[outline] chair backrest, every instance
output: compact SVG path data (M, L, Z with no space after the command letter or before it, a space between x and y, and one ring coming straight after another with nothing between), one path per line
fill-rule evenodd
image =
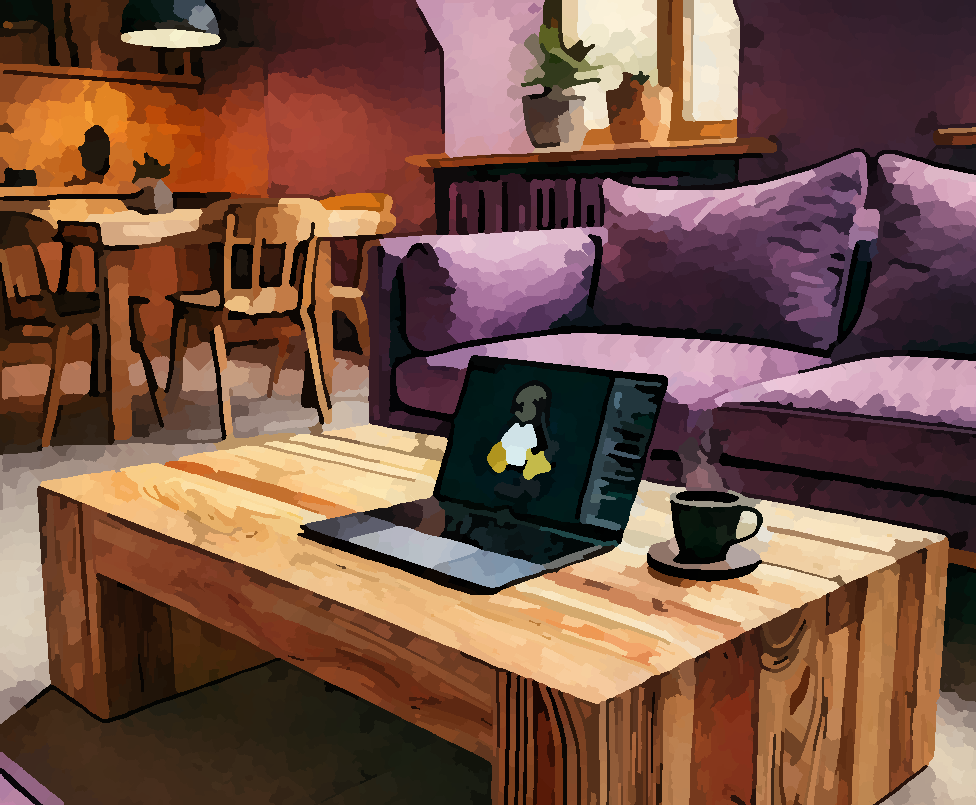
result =
M225 301L235 298L257 299L261 295L277 294L280 298L271 308L278 313L296 307L314 232L314 226L302 213L301 206L284 201L278 202L262 200L254 203L235 204L228 210L223 248L223 291Z
M0 306L0 329L6 329L9 318L34 319L43 315L43 309L35 304L58 290L66 274L62 258L62 244L51 241L56 232L47 222L24 213L2 213L0 217L0 282L2 286Z
M331 197L320 201L321 205L328 210L365 210L386 213L392 212L392 196L381 193L354 193Z

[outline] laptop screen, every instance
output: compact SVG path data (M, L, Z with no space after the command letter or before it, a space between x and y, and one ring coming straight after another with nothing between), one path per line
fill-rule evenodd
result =
M516 517L552 527L592 533L599 539L620 539L635 498L667 381L664 376L631 374L556 365L476 357L471 360L435 493L439 499L495 511L509 509Z

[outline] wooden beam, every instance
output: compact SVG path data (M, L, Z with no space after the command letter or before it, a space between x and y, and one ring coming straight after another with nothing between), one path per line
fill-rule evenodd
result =
M203 87L203 78L188 73L170 75L154 73L100 70L91 68L29 64L1 64L0 70L3 74L48 77L53 78L70 78L116 82L196 88Z

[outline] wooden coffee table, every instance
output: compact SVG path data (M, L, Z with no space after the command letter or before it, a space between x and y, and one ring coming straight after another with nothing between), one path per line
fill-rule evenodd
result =
M491 761L495 803L875 803L932 760L941 665L948 545L938 534L773 503L759 504L770 536L762 567L742 579L711 583L674 580L648 570L645 553L650 543L671 537L667 487L644 484L621 548L491 596L461 594L395 569L319 545L298 536L302 522L430 496L446 442L440 438L369 426L311 436L271 437L176 461L47 482L39 489L44 579L52 682L99 718L112 717L278 656Z

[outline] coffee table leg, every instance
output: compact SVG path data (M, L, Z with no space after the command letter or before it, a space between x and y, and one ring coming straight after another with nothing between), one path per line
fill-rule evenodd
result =
M608 701L595 705L502 670L496 674L494 805L523 805L552 802L645 805L704 805L711 802L822 805L873 805L929 763L934 753L935 720L940 681L948 549L945 541L841 588Z
M525 805L550 802L608 805L666 803L689 803L693 696L692 664L687 663L672 674L651 681L607 702L593 704L506 671L498 671L495 721L496 755L493 776L493 800L496 805Z
M86 507L42 488L39 493L42 564L51 683L101 719L112 718L272 659L271 655L245 641L157 601L129 587L97 574L92 559L98 526Z

